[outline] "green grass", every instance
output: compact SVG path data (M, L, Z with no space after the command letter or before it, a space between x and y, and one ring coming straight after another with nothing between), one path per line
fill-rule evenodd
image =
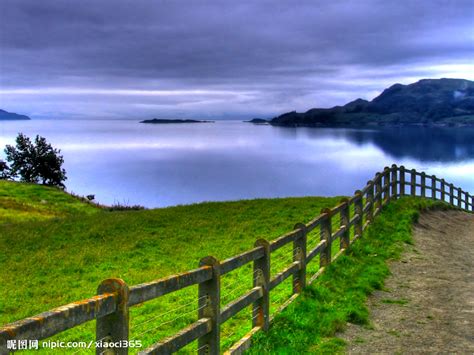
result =
M10 222L27 222L76 215L91 214L97 212L98 208L92 204L86 203L77 198L63 192L55 188L48 187L32 184L10 182L8 181L0 181L0 219L1 223Z
M382 299L381 302L387 304L393 304L404 305L408 303L409 301L405 299Z
M0 285L0 325L45 311L70 302L93 296L101 280L112 277L123 278L130 286L198 267L199 259L207 255L213 255L222 260L251 248L258 238L273 239L291 230L296 222L306 222L318 215L321 209L335 206L341 198L320 198L316 197L250 200L233 202L209 203L139 211L106 211L57 190L40 186L5 182L0 182L0 251ZM196 320L196 286L131 308L131 339L138 338L148 345ZM251 264L225 276L222 281L223 305L252 287ZM228 321L223 328L223 348L227 347L250 329L250 310L246 309ZM94 321L57 335L55 339L66 341L86 341L94 339ZM289 279L273 293L274 309L289 295L290 285ZM280 257L275 259L282 268L291 258L291 248L281 248ZM172 312L155 319L153 318L168 311ZM191 351L189 346L184 352Z
M389 275L388 260L398 259L406 243L412 244L411 229L412 225L418 218L420 210L437 207L446 208L445 204L413 198L404 198L386 206L382 212L364 235L363 239L353 244L347 252L330 265L319 279L304 291L296 301L275 318L273 325L268 333L258 333L248 354L272 353L277 354L296 354L309 353L330 354L345 353L345 342L334 335L339 331L343 331L347 322L364 325L369 325L366 297L375 290L382 289L385 278Z

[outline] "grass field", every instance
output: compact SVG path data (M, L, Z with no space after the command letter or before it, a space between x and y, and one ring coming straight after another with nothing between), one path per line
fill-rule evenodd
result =
M0 324L11 322L74 301L93 296L101 280L117 276L132 285L195 268L202 256L213 255L221 260L251 248L257 238L273 239L292 229L296 222L306 222L318 215L322 208L335 206L341 198L321 198L317 197L251 200L231 202L208 203L151 210L131 211L107 211L57 190L34 185L0 182L0 284ZM347 322L367 323L366 297L374 289L381 288L389 271L385 261L398 257L405 243L411 243L410 229L420 210L434 205L429 201L407 198L388 205L369 229L364 241L354 244L347 255L342 256L293 304L277 317L269 333L259 335L251 353L322 353L343 351L345 345L333 335ZM131 308L131 339L141 340L147 346L195 321L197 316L197 287L192 287ZM226 275L222 280L222 306L241 295L252 287L251 264ZM222 329L222 350L226 349L251 329L251 311L249 307L225 323ZM94 339L94 321L57 335L54 339L65 341L89 341ZM291 280L289 279L271 292L272 312L291 294ZM272 256L272 273L280 271L290 262L292 250L288 245ZM308 243L311 247L317 244L319 236L308 235ZM316 258L308 267L309 275L318 270ZM183 349L183 353L195 352L196 347L194 343ZM339 249L333 244L334 253ZM86 350L79 353L94 353Z
M133 285L197 267L199 260L206 255L213 255L221 260L251 248L257 238L273 239L292 229L296 222L305 222L319 214L321 209L336 205L341 198L301 198L265 199L217 203L208 203L151 210L111 212L102 210L57 190L38 186L0 181L0 270L0 324L11 322L74 301L92 296L101 280L112 277L118 277ZM142 339L147 346L197 319L195 286L131 309L131 338ZM250 265L224 276L222 283L222 303L226 304L252 287ZM223 328L223 348L227 347L251 328L249 308L228 321ZM59 340L94 340L94 323L91 322L56 336ZM274 307L282 303L290 289L290 279L272 295ZM283 267L291 258L291 250L287 249L288 255L275 258L273 265ZM195 349L194 343L184 351Z

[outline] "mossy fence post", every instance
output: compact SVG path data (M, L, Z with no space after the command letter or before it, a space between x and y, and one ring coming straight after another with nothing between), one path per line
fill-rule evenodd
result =
M340 249L346 249L349 247L350 243L350 216L349 201L346 197L340 201L345 204L344 205L341 210L340 219L340 227L344 227L344 232L342 236L340 238Z
M332 232L331 229L332 225L331 220L331 210L327 208L320 210L323 215L320 225L320 236L321 240L325 240L326 242L324 252L321 253L320 258L320 267L325 267L331 263L331 248L332 240L331 236Z
M416 175L417 177L415 168L411 170L410 179L410 192L412 197L416 196Z
M405 173L406 171L404 166L403 165L399 167L400 174L399 178L400 184L400 195L402 198L405 194Z
M201 259L199 266L207 266L212 268L212 278L209 280L199 284L198 293L198 319L205 318L209 318L211 321L211 329L209 333L199 338L198 343L198 355L208 355L206 354L216 355L220 353L220 271L220 264L218 260L211 256Z
M450 204L454 206L454 185L451 183L449 186L450 190L449 194L450 200Z
M99 296L107 293L116 293L116 311L103 317L97 318L96 323L96 341L100 344L108 344L128 341L129 337L129 309L128 305L129 293L129 288L123 280L113 278L102 281L98 288L97 293ZM108 354L108 351L114 354L123 355L128 353L128 349L126 346L122 347L110 347L96 346L96 354Z
M446 198L446 193L445 188L446 190L446 184L445 179L441 179L441 188L440 186L441 192L441 199L444 203Z
M380 211L382 206L383 199L382 190L382 175L379 173L377 173L375 179L376 195L375 200L376 198L376 207L377 211Z
M255 244L256 247L263 246L264 256L254 261L253 270L254 280L253 287L261 286L263 291L262 296L253 306L252 322L254 327L259 326L265 331L269 330L270 314L270 299L269 294L270 272L270 243L264 239L258 239Z
M368 202L370 206L367 213L367 220L371 223L373 222L374 216L374 208L375 204L374 197L374 189L375 183L371 180L369 180L367 184L368 185L367 196L367 202ZM348 207L348 211L350 211L349 206Z
M355 236L359 238L360 237L362 236L363 228L363 196L361 190L356 190L355 193L356 198L354 201L354 208L355 214L359 216L358 217L357 221L354 226L354 232Z
M424 198L426 197L426 175L423 171L421 174L421 183L420 181L421 187L421 197Z
M431 178L431 184L432 198L433 200L437 200L437 192L436 183L437 179L435 175L434 174Z
M304 223L297 223L294 227L295 230L299 230L298 237L294 240L293 245L293 261L299 261L300 265L299 271L293 275L293 293L301 293L303 289L306 285L306 272L307 234L306 227Z
M396 199L398 198L398 180L397 176L398 176L397 166L398 165L394 164L390 167L392 168L391 177L391 198Z
M384 197L383 203L384 205L388 203L389 203L391 195L390 188L391 187L390 180L390 168L385 166L383 176L384 174L384 183L383 187Z

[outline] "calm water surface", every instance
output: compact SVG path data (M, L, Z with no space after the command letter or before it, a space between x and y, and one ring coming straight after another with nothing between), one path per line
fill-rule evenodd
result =
M0 121L0 145L13 144L18 131L31 136L39 133L63 152L68 178L66 184L68 190L81 195L95 194L97 202L108 204L138 204L150 207L158 207L207 201L217 201L264 197L349 195L364 185L376 172L393 163L400 164L442 177L474 193L474 129L441 129L413 128L373 130L296 128L281 128L228 121L205 124L144 125L134 121L115 120L33 120L14 122Z

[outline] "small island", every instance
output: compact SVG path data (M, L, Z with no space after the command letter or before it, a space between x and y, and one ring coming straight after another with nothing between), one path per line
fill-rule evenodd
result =
M266 119L258 118L254 118L248 121L243 121L243 122L256 124L257 125L268 125L269 123Z
M213 123L214 121L195 120L187 119L161 119L153 118L155 119L145 120L140 122L140 123L153 124L176 124L195 123Z
M0 109L0 120L31 120L31 118L25 115L23 115L15 113L8 112Z

